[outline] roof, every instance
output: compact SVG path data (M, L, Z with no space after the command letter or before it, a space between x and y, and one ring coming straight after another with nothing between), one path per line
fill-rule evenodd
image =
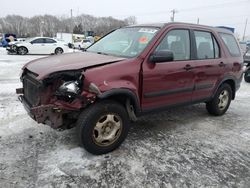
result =
M197 27L201 28L215 30L213 31L219 32L228 33L232 34L232 32L227 29L221 28L210 26L197 24L181 22L169 22L165 23L158 23L140 24L128 26L129 27L153 27L162 28L166 26L173 25L182 25L193 27Z
M162 28L167 24L165 23L150 23L146 24L139 24L128 26L129 27L153 27Z

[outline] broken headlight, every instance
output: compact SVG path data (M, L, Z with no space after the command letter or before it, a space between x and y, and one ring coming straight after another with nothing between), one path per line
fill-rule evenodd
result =
M80 84L78 81L65 81L57 90L55 94L56 94L56 95L59 100L63 100L67 102L71 102L78 96L81 91Z
M64 82L59 88L58 91L61 93L69 93L78 94L80 92L79 83L76 81L66 81L68 82Z

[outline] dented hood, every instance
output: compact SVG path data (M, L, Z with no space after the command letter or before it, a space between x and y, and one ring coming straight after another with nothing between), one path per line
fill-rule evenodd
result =
M111 56L107 55L103 55L94 53L86 52L78 53L73 53L51 56L34 60L26 64L23 69L27 68L29 70L34 73L38 74L37 80L38 79L42 79L46 77L50 74L56 72L70 70L76 70L84 68L106 64L124 60L125 58Z

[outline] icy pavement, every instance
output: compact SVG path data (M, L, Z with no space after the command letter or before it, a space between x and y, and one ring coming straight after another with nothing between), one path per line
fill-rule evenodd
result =
M53 187L57 188L80 187L161 187L235 187L250 188L250 84L243 82L235 101L233 101L227 113L221 117L213 117L208 115L203 104L169 110L165 112L145 117L133 124L128 137L120 148L109 154L101 156L93 156L78 146L75 136L75 129L59 132L48 127L37 123L30 119L15 95L15 88L20 86L19 77L20 70L23 64L40 56L24 56L6 55L4 50L0 48L0 187L6 188L13 187Z

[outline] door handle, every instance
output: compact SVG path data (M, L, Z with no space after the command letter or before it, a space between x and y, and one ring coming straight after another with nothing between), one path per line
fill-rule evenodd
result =
M223 63L225 62L220 62L219 65L219 67L225 67L227 65Z
M192 69L194 68L190 65L188 64L182 69L185 69L187 71Z

